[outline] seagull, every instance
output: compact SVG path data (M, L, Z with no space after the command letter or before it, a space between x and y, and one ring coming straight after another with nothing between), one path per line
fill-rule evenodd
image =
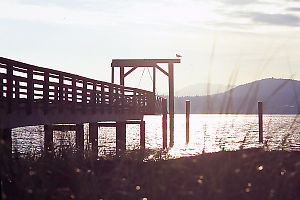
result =
M181 58L182 56L178 54L176 54L177 59L178 58Z

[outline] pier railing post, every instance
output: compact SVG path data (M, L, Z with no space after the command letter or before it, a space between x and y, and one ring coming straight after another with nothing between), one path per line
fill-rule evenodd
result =
M259 142L262 143L263 143L263 104L262 102L258 102L258 109L259 125Z
M43 93L43 108L44 114L48 114L49 100L49 73L50 72L46 71L44 73L44 78Z
M190 143L189 142L189 126L190 112L190 100L186 100L186 144Z
M13 66L11 65L7 65L7 79L6 77L7 84L6 82L7 86L6 93L7 104L6 106L7 110L6 110L9 115L12 111L13 103Z
M27 99L26 112L27 114L31 114L32 112L34 100L34 92L33 75L33 69L29 68L27 70Z
M163 99L162 102L162 114L163 112L162 119L162 131L163 145L163 149L167 148L167 112L168 114L167 107L167 99Z

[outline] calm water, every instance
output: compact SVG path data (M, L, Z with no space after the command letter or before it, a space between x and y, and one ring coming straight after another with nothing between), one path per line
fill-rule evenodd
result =
M190 142L187 146L185 143L185 114L175 114L175 142L174 146L168 153L170 157L179 157L195 155L203 152L215 152L223 150L236 150L243 146L243 148L259 147L261 144L258 143L258 119L257 115L221 115L199 114L192 114L190 117ZM266 141L270 149L300 150L300 117L293 115L264 115L264 141ZM22 152L33 152L41 150L43 147L44 136L43 131L43 126L30 127L13 129L13 147ZM162 146L162 125L161 116L145 116L146 126L146 148L155 149L160 149ZM115 128L100 128L99 135L99 154L110 153L115 150ZM127 125L127 149L137 149L139 146L139 125ZM54 142L56 146L69 144L74 145L75 141L75 132L62 132L54 131ZM85 144L87 147L87 138L88 125L85 123Z

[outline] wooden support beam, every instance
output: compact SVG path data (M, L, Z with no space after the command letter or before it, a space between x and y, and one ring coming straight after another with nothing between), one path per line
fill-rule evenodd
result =
M186 100L186 144L190 143L189 142L189 128L190 114L190 100Z
M76 130L76 125L51 125L53 131L76 131L77 129Z
M82 124L76 124L76 139L75 137L76 144L76 148L78 152L79 150L79 153L83 153L84 151L84 125Z
M162 114L163 112L162 119L162 131L163 145L163 149L167 148L167 112L168 114L167 107L167 99L163 99L162 104Z
M155 67L167 76L169 76L169 73L167 72L163 69L157 65Z
M170 135L170 147L173 147L174 143L174 67L173 63L169 63L168 65L169 79L169 117Z
M114 123L104 122L102 123L97 123L97 126L100 127L116 127L117 125L117 123L112 122Z
M53 135L53 126L51 125L44 125L44 151L47 152L52 152L54 150Z
M126 148L126 122L117 122L116 131L116 153L118 154L124 152L125 152Z
M125 76L124 75L124 67L120 67L120 85L124 86L124 82L125 84L124 80Z
M156 90L156 68L154 65L153 70L153 92L155 96Z
M139 67L132 67L129 71L124 74L124 77L128 76L128 75L134 71L134 70L138 68Z
M134 66L143 67L148 67L153 66L159 63L180 63L180 59L113 59L112 62L112 66L115 67L130 67Z
M89 123L89 142L91 143L92 149L92 153L97 156L98 156L98 127L97 123Z
M263 104L262 102L258 102L258 109L259 125L259 142L262 143L263 143Z
M145 121L141 121L140 124L140 147L143 149L145 149Z
M111 74L111 83L114 83L114 68L111 64L111 71L112 69Z

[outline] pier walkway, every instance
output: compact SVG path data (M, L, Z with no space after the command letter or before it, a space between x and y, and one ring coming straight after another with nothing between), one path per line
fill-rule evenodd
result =
M65 123L75 124L87 122L110 121L118 121L142 119L143 115L148 115L161 114L162 98L157 96L151 92L136 88L132 88L88 78L73 74L31 65L16 61L0 57L0 129L12 128L33 125L48 125L60 123Z

